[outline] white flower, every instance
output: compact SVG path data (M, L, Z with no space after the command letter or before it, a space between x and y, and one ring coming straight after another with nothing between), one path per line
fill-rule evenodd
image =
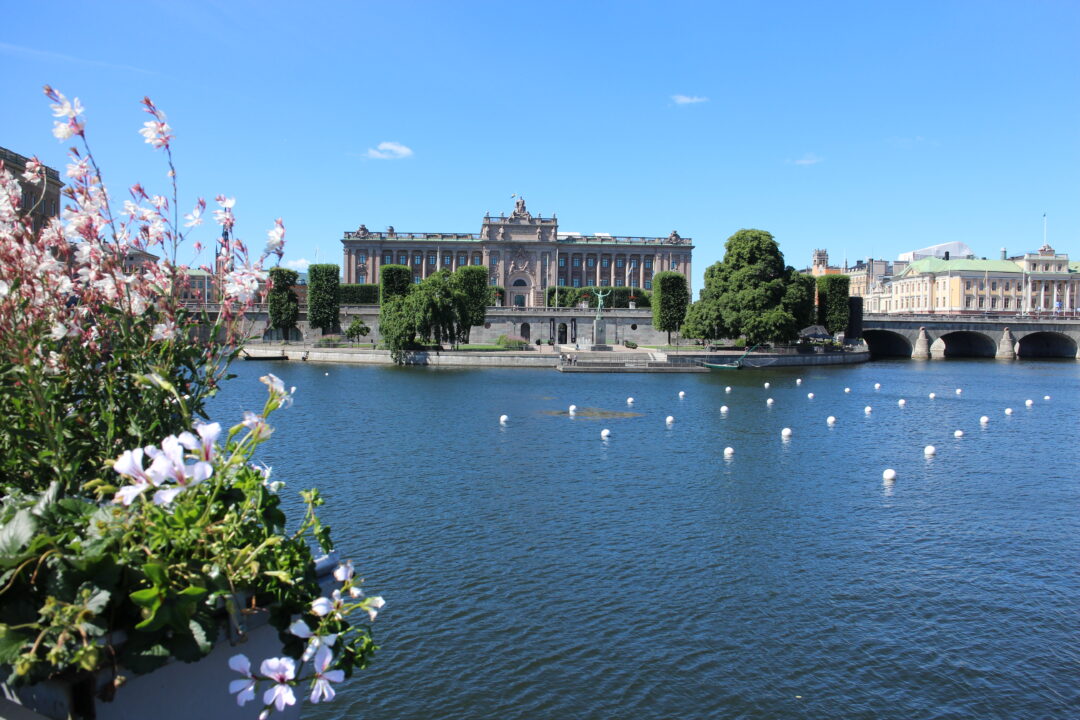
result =
M272 374L260 377L260 381L267 385L270 390L272 396L279 401L280 407L284 409L290 407L293 401L292 395L295 391L297 387L293 386L287 393L281 379Z
M225 277L224 292L227 297L232 298L241 303L248 303L253 299L258 289L260 282L266 280L266 273L260 270L249 268L241 268L231 272Z
M151 338L152 341L167 340L173 339L175 335L175 326L170 322L168 323L161 323L155 324L153 330Z
M74 102L69 102L64 95L60 93L56 93L59 102L50 104L54 117L74 118L78 115L83 113L84 109L81 104L78 98L74 98Z
M151 144L155 149L163 147L167 145L173 136L170 135L171 128L165 121L162 113L162 121L154 120L145 122L143 128L138 131L144 138L146 143Z
M57 139L63 141L69 139L75 133L70 123L71 122L55 122L52 132Z
M200 200L200 204L193 208L192 212L184 216L186 221L184 225L186 227L194 227L202 224L203 220L201 216L205 206Z
M221 433L221 423L210 423L196 422L195 429L199 439L189 432L180 433L179 441L186 449L197 452L199 459L209 462L214 459L214 446Z
M279 712L284 710L286 706L295 704L295 698L292 688L289 683L295 676L295 665L293 659L287 657L269 658L262 661L259 671L276 685L264 692L263 701L267 706L273 704Z
M267 233L268 238L266 247L264 253L268 255L274 253L281 254L284 243L285 231L282 221L279 217L275 222L275 227Z
M351 561L346 561L345 563L339 564L333 573L335 579L339 582L343 583L351 579L355 575L353 565Z
M342 619L342 614L343 604L341 594L339 590L334 590L331 595L331 598L321 597L312 602L312 612L320 617L324 617L331 614L335 619Z
M180 492L205 480L211 476L213 469L210 463L201 460L191 464L184 463L183 447L176 436L169 436L162 441L161 450L153 454L153 460L147 474L155 485L161 485L170 480L176 483L176 487L159 490L155 493L154 504L169 504Z
M255 698L255 689L257 681L251 673L249 660L244 654L237 654L230 658L228 664L231 669L244 675L245 679L229 681L229 693L237 693L237 705L242 706L247 702Z
M57 322L53 324L50 333L51 340L60 340L67 336L68 332L68 328L61 322Z
M298 619L291 624L288 629L290 633L302 639L307 639L309 642L302 656L302 661L307 662L322 647L330 648L336 643L337 634L332 634L321 636L312 632L304 620Z
M262 416L249 411L245 411L242 424L254 433L255 439L261 441L266 439L273 433L273 428L267 424Z
M315 679L310 697L311 703L318 703L322 701L332 701L336 694L330 683L335 682L341 682L344 678L343 670L326 670L332 659L332 652L329 647L324 646L316 653L314 663Z
M120 489L113 498L113 502L129 506L139 495L157 484L147 473L143 466L143 459L144 451L141 447L133 450L126 450L113 464L113 468L119 475L132 479L134 483Z
M27 162L22 178L34 185L40 184L43 173L43 167L36 156Z
M373 596L365 599L359 606L368 613L370 621L374 621L380 609L385 605L384 599L380 596Z

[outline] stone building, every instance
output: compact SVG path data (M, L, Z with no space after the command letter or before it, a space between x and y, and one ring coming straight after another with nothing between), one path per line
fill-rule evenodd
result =
M479 234L459 233L398 233L391 227L385 232L371 232L362 224L358 230L345 232L343 239L343 283L378 283L380 266L391 264L404 265L412 269L414 282L419 283L430 274L442 269L455 270L465 264L488 267L490 285L505 287L507 295L506 304L520 307L543 307L548 287L625 286L651 290L653 274L666 270L675 270L690 278L693 242L673 231L668 237L633 237L559 232L558 218L534 216L527 210L524 199L519 197L510 216L484 216Z

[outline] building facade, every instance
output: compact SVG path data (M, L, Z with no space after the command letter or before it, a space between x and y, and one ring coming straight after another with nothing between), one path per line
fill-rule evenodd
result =
M62 185L57 170L47 166L42 166L44 173L44 184L34 185L22 178L30 159L0 146L0 158L5 168L15 176L22 189L20 204L21 209L27 212L33 223L35 232L39 231L48 220L61 214L60 196Z
M527 210L524 199L519 197L510 216L484 216L479 234L459 233L398 233L391 227L385 232L371 232L362 224L358 230L345 232L343 239L343 283L379 283L379 269L387 264L404 265L412 269L414 282L419 283L429 275L442 269L453 270L465 265L488 267L489 284L506 288L506 304L520 307L544 307L547 287L626 286L652 290L652 276L659 271L674 270L690 278L693 246L691 238L682 238L675 230L667 238L614 236L602 234L559 233L558 218L534 216Z
M1035 252L997 260L924 257L909 264L894 275L885 277L864 295L864 311L868 313L903 314L950 314L1051 315L1072 316L1080 314L1080 263L1070 263L1067 254L1058 254L1047 244Z

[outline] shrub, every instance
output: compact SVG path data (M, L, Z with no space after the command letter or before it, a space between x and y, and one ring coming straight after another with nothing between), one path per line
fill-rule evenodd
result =
M629 340L624 340L624 346L629 349L634 349L638 348L638 344L636 342Z
M378 305L380 300L380 284L341 284L339 287L339 304L344 305Z
M384 304L391 298L408 296L412 290L414 285L411 269L404 265L394 265L383 265L380 269L380 285L381 291L380 304Z
M309 265L308 271L309 277L308 302L308 323L313 327L321 329L324 333L337 331L339 322L339 266L332 264Z

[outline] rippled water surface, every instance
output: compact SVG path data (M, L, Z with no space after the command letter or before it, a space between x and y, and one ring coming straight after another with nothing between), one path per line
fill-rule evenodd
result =
M848 368L731 371L706 375L565 375L549 370L429 370L246 361L215 404L214 417L228 421L263 401L258 375L272 370L297 389L295 406L274 416L277 431L262 453L290 494L316 484L328 499L324 512L343 555L353 558L369 589L389 602L374 626L381 648L372 666L347 682L335 703L306 709L307 718L898 718L1080 718L1080 429L1080 364L1073 362L889 361ZM639 415L596 419L554 414L572 404ZM898 472L892 485L881 480L886 467ZM923 458L926 444L936 445L936 457Z

